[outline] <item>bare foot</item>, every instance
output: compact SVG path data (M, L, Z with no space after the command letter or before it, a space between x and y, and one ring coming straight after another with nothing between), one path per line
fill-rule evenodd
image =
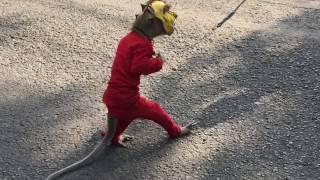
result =
M179 136L183 136L191 133L191 129L192 130L194 126L198 124L198 122L194 121L191 122L181 128L181 135Z
M133 140L134 138L134 136L126 135L127 134L122 134L120 137L119 142L128 142ZM106 130L100 130L100 134L103 138L106 134Z
M134 136L126 135L127 134L123 134L120 136L120 140L118 141L123 142L128 142L133 140L134 138Z
M122 136L121 134L119 141L117 142L113 142L111 145L111 147L114 147L127 148L125 144L123 143L125 142L132 141L134 137L132 136L127 135L123 134Z
M125 139L123 136L121 136L119 141L117 142L113 141L110 143L105 144L110 147L119 148L119 147L122 148L127 148L126 145L122 142L128 141L126 137ZM103 135L101 131L101 136L105 136L105 134Z

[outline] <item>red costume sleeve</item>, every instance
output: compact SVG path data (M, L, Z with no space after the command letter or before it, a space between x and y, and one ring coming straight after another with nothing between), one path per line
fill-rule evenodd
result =
M160 71L162 67L163 63L163 62L161 58L162 57L152 58L150 54L152 53L148 47L141 44L142 45L137 45L132 51L132 60L130 69L131 73L137 75L142 75L140 74L146 75Z

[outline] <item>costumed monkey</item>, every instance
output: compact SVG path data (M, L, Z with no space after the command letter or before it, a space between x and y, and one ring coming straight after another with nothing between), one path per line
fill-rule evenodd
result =
M155 54L152 42L153 38L162 35L171 35L174 31L174 22L177 17L176 13L170 11L171 7L163 1L159 0L149 0L146 5L142 5L142 14L138 15L132 27L132 31L123 37L119 43L114 61L112 66L111 75L106 89L103 96L103 101L106 105L108 110L108 114L107 131L103 133L104 136L102 141L91 153L81 160L73 164L50 175L46 180L51 180L64 174L77 169L87 164L104 153L108 147L112 145L119 146L124 146L122 142L132 139L131 137L121 135L134 119L146 119L151 120L163 127L167 132L170 138L176 138L189 133L195 124L194 122L190 123L183 127L178 125L162 108L159 104L140 95L139 91L140 77L146 75L160 71L162 68L164 61L163 57L159 54Z
M121 39L112 68L111 75L108 85L103 97L103 101L106 105L108 109L108 115L117 120L117 126L112 143L122 146L121 140L127 140L127 136L121 136L122 133L135 118L148 119L154 121L165 129L171 138L175 138L188 133L192 125L192 123L184 127L177 125L165 111L156 102L151 101L140 95L139 90L140 79L141 75L146 75L160 71L164 62L160 54L156 55L154 51L152 42L153 38L162 35L171 35L174 31L174 22L177 17L176 13L170 11L171 6L162 1L155 0L153 1L149 1L146 5L142 5L143 14L138 15L131 32Z

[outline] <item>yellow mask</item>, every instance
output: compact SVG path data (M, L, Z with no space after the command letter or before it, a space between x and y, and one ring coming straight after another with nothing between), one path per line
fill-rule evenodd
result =
M177 15L175 12L169 11L169 6L164 3L163 1L157 0L150 3L149 7L151 7L153 14L162 22L164 29L168 35L171 35L174 31L174 23L177 17Z

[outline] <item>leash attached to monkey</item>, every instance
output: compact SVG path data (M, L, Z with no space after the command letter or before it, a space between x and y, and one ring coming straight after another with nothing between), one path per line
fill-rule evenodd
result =
M227 21L231 18L242 5L244 3L245 3L246 0L243 0L233 11L229 14L221 21L214 27L212 29L213 31L217 29L218 28L219 28Z
M164 62L160 54L155 56L153 48L152 38L162 35L171 35L174 31L174 22L177 18L177 14L169 9L172 7L161 0L149 0L146 5L142 5L142 14L137 17L130 33L123 37L119 43L111 72L111 76L103 97L103 101L107 107L108 111L108 115L107 130L101 142L84 158L79 161L49 175L45 180L53 180L59 177L76 170L89 164L102 155L112 145L122 146L122 142L121 138L123 132L133 120L138 118L151 120L163 127L167 132L170 138L176 138L190 133L192 128L196 123L192 122L184 126L179 126L163 109L159 104L140 95L139 91L140 75L146 75L160 71Z
M246 2L246 0L242 0L233 11L228 14L225 18L215 25L212 29L212 31L209 31L205 33L204 34L201 38L202 39L208 39L211 35L213 30L214 31L218 29L218 28L222 27L222 25L235 15L235 14L240 7ZM199 41L197 42L192 44L193 47L197 47L196 46L201 43L201 41Z

